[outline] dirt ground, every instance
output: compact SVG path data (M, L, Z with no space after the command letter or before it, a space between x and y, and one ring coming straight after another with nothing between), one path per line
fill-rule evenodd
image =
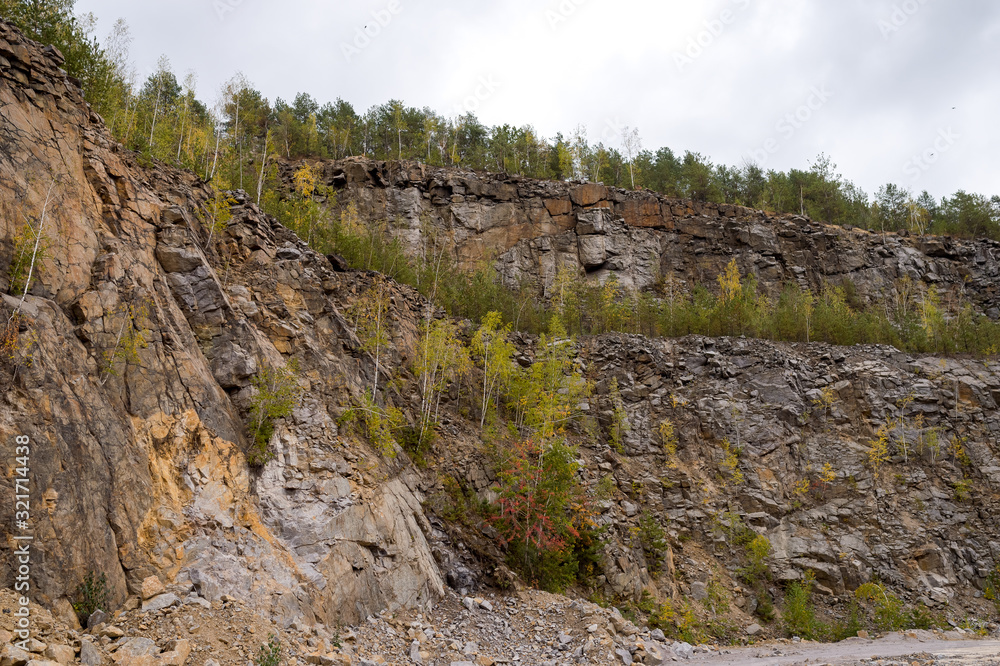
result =
M893 633L874 640L855 638L832 644L817 643L806 641L798 643L770 642L755 646L727 648L712 654L694 655L689 663L735 666L790 666L797 665L821 666L825 664L836 666L877 664L881 666L923 666L1000 665L1000 641L965 637L921 631Z

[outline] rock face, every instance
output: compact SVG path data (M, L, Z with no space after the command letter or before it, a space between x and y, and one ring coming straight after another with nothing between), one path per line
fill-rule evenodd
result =
M226 594L251 601L290 622L298 616L333 623L353 621L386 607L414 607L433 602L444 587L425 536L430 529L420 507L422 497L411 473L386 472L373 452L351 447L338 434L336 420L373 377L374 368L329 294L349 280L243 199L221 241L210 245L197 217L208 191L193 175L167 168L143 169L113 141L78 89L40 48L0 20L0 230L3 291L18 224L25 218L40 220L51 247L25 300L4 294L3 321L19 306L24 322L16 363L5 357L0 430L3 456L13 462L15 435L30 436L31 529L34 535L33 598L48 604L71 596L88 571L104 573L113 606L130 593L159 593L143 581L156 574L174 592L196 591L209 600ZM253 392L249 379L263 366L280 366L299 358L302 405L275 432L273 446L280 454L259 473L247 468L245 418ZM0 562L0 586L14 583L13 559ZM6 535L14 523L12 502L0 509ZM13 480L5 475L0 487L13 497ZM402 299L398 319L412 319ZM158 604L172 592L146 601Z
M628 415L623 454L599 447L582 451L588 460L585 476L595 483L602 474L599 463L606 460L617 486L677 535L697 536L713 545L714 557L733 567L740 549L729 542L719 520L729 511L770 540L773 550L771 566L777 580L795 580L811 569L821 593L842 595L875 578L900 587L905 598L935 606L982 589L998 555L996 490L1000 485L1000 413L1000 362L911 357L883 345L840 348L814 344L785 344L754 340L689 337L671 341L608 335L586 341L579 351L591 369L597 410L607 428L612 407L606 388L615 377ZM672 553L686 594L696 599L705 593L705 563L692 561L682 545ZM891 445L884 467L875 471L869 461L869 450L878 430L887 423ZM624 502L607 505L599 522L620 528L639 525ZM677 456L667 455L655 430L668 418L678 433ZM739 481L724 466L724 440L738 448ZM644 561L634 552L612 546L610 562ZM605 573L609 592L619 592L612 565ZM643 576L621 578L635 585Z
M714 289L715 278L734 257L742 274L756 274L761 288L774 295L788 282L817 290L827 283L837 286L850 281L861 299L876 303L895 294L906 277L920 288L935 284L943 298L968 298L981 312L1000 319L1000 294L996 285L1000 272L1000 242L874 233L819 223L797 216L776 217L740 206L673 199L647 191L631 191L594 184L542 181L512 176L436 168L414 162L387 162L353 158L321 164L324 182L337 190L338 205L355 204L362 220L389 221L388 230L416 253L429 243L428 230L453 244L456 259L469 267L491 258L506 282L512 285L526 277L550 288L560 268L598 280L614 274L622 284L643 289L663 280L682 293L702 284ZM298 164L281 164L281 174L289 183Z
M51 56L0 20L0 313L5 321L0 420L0 454L13 461L17 435L29 437L33 599L64 610L88 572L105 573L112 607L132 594L154 609L233 598L267 612L281 623L351 624L383 609L428 607L441 597L445 581L469 592L503 567L485 573L423 503L442 488L433 471L414 468L403 452L377 453L346 426L350 410L378 379L382 400L413 415L419 400L408 366L425 304L412 290L390 286L390 340L377 367L344 314L377 279L313 251L236 191L228 228L211 238L198 220L210 192L194 175L161 165L147 170L114 142ZM736 339L651 340L610 334L577 343L577 362L594 385L578 432L585 485L611 484L612 498L600 502L598 522L610 528L596 584L607 598L709 594L717 571L735 572L739 557L724 526L737 518L771 541L771 567L780 582L814 571L819 592L841 595L877 575L915 602L972 606L1000 552L995 495L1000 479L1000 366L992 360L913 358L887 347L838 348ZM878 236L739 208L679 201L591 184L553 183L432 169L419 164L354 161L323 164L324 178L367 218L399 219L393 232L418 249L427 221L452 241L460 261L495 258L508 281L531 275L549 285L561 266L643 287L660 278L689 285L711 282L732 255L772 291L788 279L810 286L852 278L861 297L892 291L901 276L965 293L982 310L996 315L997 243ZM478 420L458 409L449 390L434 464L486 499L496 478L479 438ZM277 421L268 446L275 456L259 469L248 467L248 419L263 369L293 367L302 398L290 416ZM7 277L18 227L24 218L40 222L51 243L28 295L13 294ZM634 536L649 516L665 527L669 539L658 580ZM615 415L610 379L616 378L627 426L619 452L604 437ZM881 426L892 421L890 457L876 470L867 453ZM658 433L668 418L678 433L677 454L667 454ZM0 502L0 536L10 540L15 506ZM14 583L13 559L0 557L0 586ZM530 360L536 340L518 334L519 359ZM13 478L4 475L0 493L14 495Z

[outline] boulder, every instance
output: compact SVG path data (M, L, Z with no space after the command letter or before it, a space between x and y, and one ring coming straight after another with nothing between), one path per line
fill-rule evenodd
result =
M151 598L143 602L142 607L142 612L155 612L176 605L180 605L180 599L173 593L165 593Z
M142 581L141 588L141 599L144 601L161 594L165 592L165 587L157 576L153 575L146 578Z

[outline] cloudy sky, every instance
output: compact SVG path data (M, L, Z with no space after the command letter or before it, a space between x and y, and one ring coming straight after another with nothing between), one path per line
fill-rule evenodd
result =
M1000 3L990 0L551 0L281 0L77 0L77 11L95 13L101 38L119 16L128 22L134 39L131 54L140 75L151 72L160 54L167 55L179 79L190 69L198 73L198 97L214 103L221 84L239 70L268 97L289 100L304 90L321 102L343 98L360 111L393 98L451 116L472 108L485 124L532 124L544 137L585 125L591 140L620 145L620 127L638 127L644 148L700 151L715 162L738 165L752 159L771 169L805 168L821 152L830 156L843 174L871 194L887 181L940 197L960 189L1000 195Z

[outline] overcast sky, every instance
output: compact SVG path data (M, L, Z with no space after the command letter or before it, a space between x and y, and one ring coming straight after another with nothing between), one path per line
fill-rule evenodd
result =
M1000 3L990 0L498 0L487 2L449 0L77 0L77 11L95 13L102 39L119 16L128 22L134 39L131 55L141 76L151 72L159 55L166 54L180 80L189 69L198 73L198 97L212 104L222 83L239 70L268 98L290 101L303 90L322 103L341 97L360 111L393 98L450 116L472 108L484 124L531 124L546 138L584 124L590 140L621 145L615 127L638 127L644 148L699 151L717 163L739 165L751 158L771 169L805 168L821 152L830 156L841 173L871 194L887 181L940 197L961 190L1000 195Z

